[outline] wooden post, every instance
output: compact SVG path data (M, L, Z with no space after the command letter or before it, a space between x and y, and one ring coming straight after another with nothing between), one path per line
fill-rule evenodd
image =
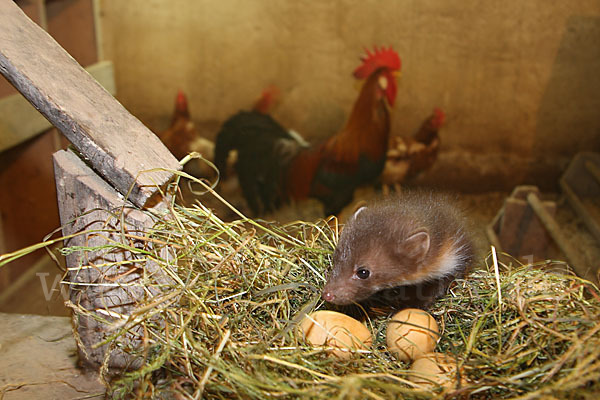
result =
M109 346L93 347L114 332L109 325L102 322L119 322L118 315L128 318L136 304L159 292L153 287L170 282L155 263L144 260L140 262L138 254L110 246L115 243L128 243L131 247L152 251L152 246L148 242L127 236L143 237L155 221L149 214L138 210L103 180L73 152L61 150L54 155L55 174L59 207L64 235L79 234L66 241L65 246L105 247L94 251L79 251L67 255L67 280L71 302L90 314L75 312L80 358L86 364L96 368L103 364ZM116 348L111 350L108 362L108 367L122 369L139 367L139 360ZM120 343L126 346L134 347L141 342L141 333L134 330L121 339Z
M160 169L180 170L181 166L160 140L89 75L50 35L29 19L13 1L0 1L0 72L54 125L71 141L83 156L101 176L113 185L121 194L127 195L131 188L129 199L138 206L144 206L157 190L170 179L172 173Z

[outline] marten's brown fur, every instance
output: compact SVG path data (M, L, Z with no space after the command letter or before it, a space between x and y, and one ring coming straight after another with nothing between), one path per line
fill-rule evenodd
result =
M446 196L430 192L404 192L400 195L380 201L357 210L344 227L333 255L333 266L322 294L324 301L339 305L358 303L373 297L386 303L394 302L394 308L415 307L427 307L438 297L444 294L450 284L455 278L463 276L473 257L473 247L466 231L463 214Z

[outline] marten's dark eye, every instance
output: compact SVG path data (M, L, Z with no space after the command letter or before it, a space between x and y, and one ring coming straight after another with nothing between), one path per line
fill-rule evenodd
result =
M370 271L364 267L360 267L356 272L356 276L361 279L367 279L370 275Z

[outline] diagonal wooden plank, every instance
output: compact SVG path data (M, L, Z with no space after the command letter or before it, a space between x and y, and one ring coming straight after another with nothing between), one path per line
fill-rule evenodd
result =
M27 140L52 127L52 124L42 115L20 94L18 93L0 99L0 153ZM110 61L103 61L86 67L86 70L112 95L116 94L113 65Z
M51 36L29 19L13 1L1 0L0 5L0 72L55 126L60 129L99 174L124 195L134 186L129 198L137 206L143 206L156 191L156 185L164 185L173 174L165 171L139 172L162 168L178 170L182 167L157 137L129 112L78 64Z

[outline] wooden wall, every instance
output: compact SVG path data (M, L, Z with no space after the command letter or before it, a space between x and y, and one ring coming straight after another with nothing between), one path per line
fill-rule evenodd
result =
M42 241L45 236L60 226L57 206L53 167L51 155L58 149L66 147L67 141L54 128L34 135L28 128L21 130L19 125L8 133L4 119L0 124L2 135L22 136L23 140L5 141L0 139L0 144L4 144L0 151L0 253L10 252ZM88 66L98 61L94 7L94 0L21 0L16 3L26 12L29 17L45 29L83 66ZM37 261L47 253L42 250L0 268L0 294L8 293L12 285L34 265L52 272L47 282L49 288L60 271L50 263L41 266ZM30 119L41 119L31 107L22 105L20 94L0 75L0 107L8 107L17 104L18 115L12 115L4 108L0 110L0 115L15 121L22 120L24 125L28 124ZM30 304L30 308L21 309L21 303L32 303L31 293L15 294L11 296L1 296L0 311L34 312L36 306ZM42 287L34 274L32 281L36 299L44 299ZM61 312L53 306L52 313ZM12 300L7 297L17 297Z

